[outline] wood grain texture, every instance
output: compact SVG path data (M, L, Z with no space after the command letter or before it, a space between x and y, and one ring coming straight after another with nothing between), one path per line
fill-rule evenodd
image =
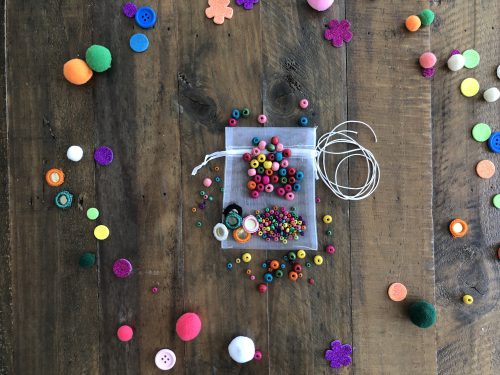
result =
M485 144L475 142L471 136L471 128L478 122L489 123L493 131L499 131L499 103L488 103L483 100L482 93L487 88L498 85L496 74L500 52L500 42L498 38L500 7L497 0L477 2L443 2L434 6L438 18L432 28L431 45L442 66L432 83L432 102L434 149L434 219L436 266L436 290L440 319L437 326L438 370L439 374L495 374L500 366L500 326L498 322L500 311L498 306L500 273L498 265L497 250L500 245L500 235L498 231L499 211L492 206L491 199L499 190L500 179L498 172L489 180L481 180L475 173L475 165L479 160L490 159L499 168L498 154L492 154ZM449 53L454 47L462 51L472 48L480 52L481 60L479 66L473 70L463 69L458 72L450 72L445 65ZM458 216L469 223L469 235L460 239L453 239L447 229L449 222ZM480 82L481 88L480 94L473 98L464 98L459 89L461 81L468 77L475 77ZM469 306L462 303L461 298L465 293L474 297L474 304Z
M120 3L105 2L9 0L6 5L6 78L0 80L0 89L6 93L5 117L0 120L0 167L7 171L8 181L0 191L0 210L7 212L0 224L3 245L0 249L0 374L155 374L154 355L161 347L174 350L178 359L172 374L326 374L332 372L322 355L332 339L354 344L353 365L339 372L345 374L427 374L492 373L498 366L498 293L491 283L498 283L499 273L493 258L499 239L495 232L499 213L491 211L489 196L494 193L496 180L476 185L473 168L475 160L490 154L467 136L474 121L498 122L498 105L461 97L458 90L461 75L441 69L432 81L421 78L416 59L423 51L432 49L443 63L450 49L477 47L483 60L475 73L486 86L497 82L493 74L500 47L492 43L498 30L498 5L495 1L435 3L437 19L433 27L410 34L403 27L404 18L428 6L428 1L338 1L325 14L312 11L303 0L263 0L250 12L232 4L235 16L219 27L204 16L207 0L170 2L155 0L147 3L158 11L158 22L153 30L143 31L121 14ZM193 215L191 208L199 203L203 176L223 176L223 159L214 161L194 178L190 171L208 153L223 149L225 124L232 107L249 107L253 116L240 124L256 126L254 118L264 112L273 126L293 125L302 113L296 103L305 96L312 104L306 112L321 135L348 118L372 123L380 141L376 145L367 131L360 132L360 140L375 153L383 171L379 190L366 201L349 203L335 199L322 184L317 184L318 220L326 213L334 215L334 237L325 236L326 224L318 224L320 252L327 243L334 243L337 253L305 276L314 276L316 286L284 281L270 286L268 293L261 296L244 273L244 264L227 271L225 266L241 253L221 250L210 233L220 218L222 195L216 182L210 191L215 201ZM61 75L63 62L84 53L92 43L107 45L113 53L113 68L82 87L70 86ZM439 313L437 329L419 330L405 317L409 302L422 298L434 301L433 230L436 234L437 299ZM42 178L49 167L62 167L68 179L64 186L75 194L75 207L65 213L53 207L53 197L59 189L49 188ZM264 359L240 367L227 356L227 344L236 335L249 335L264 354ZM332 18L351 19L354 41L338 50L323 39L324 25ZM175 334L175 318L187 311L197 311L204 321L199 339L184 344ZM98 222L110 226L111 238L97 244L91 232L96 224L85 219L85 210L93 205L102 212ZM471 224L471 235L460 241L452 241L445 229L450 217L461 216ZM386 288L392 281L404 282L410 290L408 302L397 304L386 299ZM133 261L134 276L124 280L116 279L111 271L114 260L123 257ZM111 146L116 160L108 167L97 167L91 153L100 145ZM152 43L147 53L134 54L127 43L134 32L145 32ZM340 176L354 185L362 179L365 167L353 160ZM254 251L251 267L260 280L260 262L282 256L282 252ZM78 258L84 250L98 253L98 267L85 271L78 268ZM124 345L115 338L119 324L131 324L135 330L134 340ZM79 143L87 154L78 165L65 159L66 148ZM464 292L472 293L478 303L466 309L459 300ZM432 156L434 160L434 227L432 221ZM159 286L159 294L152 295L150 287Z

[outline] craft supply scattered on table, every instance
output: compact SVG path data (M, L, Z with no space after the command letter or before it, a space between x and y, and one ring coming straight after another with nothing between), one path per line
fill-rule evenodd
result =
M311 8L315 9L314 10L322 12L330 8L334 2L334 0L307 0L307 1Z
M72 146L70 146L67 151L67 158L72 161L75 162L76 162L80 161L83 157L83 150L80 146L74 145Z
M333 46L338 48L342 46L344 42L348 43L353 39L353 34L350 30L351 25L349 21L345 19L340 21L336 19L332 19L327 25L327 28L324 32L324 38L332 43Z
M459 238L465 236L468 230L468 226L466 222L461 219L457 218L453 220L452 220L449 225L449 230L452 236L456 238Z
M426 301L419 301L411 305L409 309L409 316L411 321L417 326L421 328L428 328L432 327L435 323L437 318L437 313L434 306L430 303Z
M133 331L132 327L131 327L128 325L123 325L119 327L117 331L117 337L120 341L125 342L132 340L134 334Z
M202 322L199 316L192 312L188 312L179 317L176 323L176 332L179 337L182 341L190 341L195 339L200 333L202 326Z
M351 345L347 344L342 344L340 340L335 340L330 343L330 349L325 350L325 358L329 363L331 368L337 369L348 366L352 363L351 353L352 355L352 349Z
M252 339L248 337L242 336L236 336L230 343L228 347L228 351L231 358L236 362L241 364L246 363L254 359L255 353L255 345Z
M226 19L231 19L233 16L233 8L229 7L230 0L208 0L209 7L205 10L206 17L212 19L215 24L222 25Z

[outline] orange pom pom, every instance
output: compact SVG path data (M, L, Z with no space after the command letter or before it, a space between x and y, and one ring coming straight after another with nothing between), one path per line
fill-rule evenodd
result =
M76 85L80 85L84 84L89 81L93 74L92 70L89 67L85 61L77 58L70 60L64 64L63 73L65 78L70 82Z
M410 32L414 32L418 30L419 29L421 25L421 21L419 17L415 15L412 15L407 18L405 23L406 27Z

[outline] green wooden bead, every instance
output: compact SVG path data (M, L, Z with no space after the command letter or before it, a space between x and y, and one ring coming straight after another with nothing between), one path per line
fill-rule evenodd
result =
M250 111L248 108L244 108L241 113L242 117L247 118L249 117L251 112Z

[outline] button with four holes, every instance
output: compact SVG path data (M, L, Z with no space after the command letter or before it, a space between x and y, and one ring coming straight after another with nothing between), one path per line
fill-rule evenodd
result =
M138 26L139 26L144 29L148 29L153 27L155 25L156 21L156 13L151 7L145 6L138 9L136 14L135 15L135 20Z
M162 350L158 351L155 357L155 363L157 367L161 370L165 371L169 370L173 368L176 362L176 358L175 354L172 350L168 349L160 349Z

